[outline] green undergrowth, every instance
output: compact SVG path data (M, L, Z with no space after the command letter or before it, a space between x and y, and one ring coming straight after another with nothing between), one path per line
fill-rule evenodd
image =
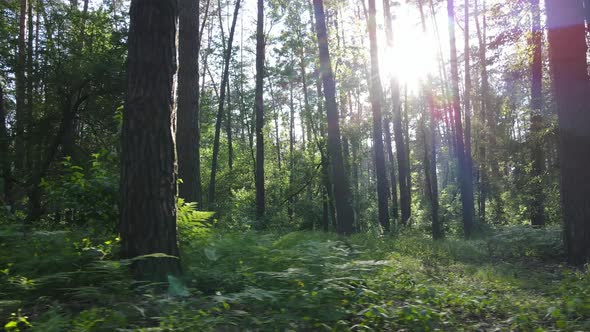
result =
M81 230L31 231L25 236L18 229L0 228L0 323L9 331L228 331L246 330L267 331L311 330L324 331L380 331L387 330L430 331L434 330L457 331L463 330L576 331L590 330L590 270L572 269L561 263L562 248L559 228L550 228L543 230L524 227L509 227L496 230L481 238L467 241L453 238L435 242L420 233L404 232L396 236L377 238L365 234L344 238L320 232L298 232L280 235L272 233L222 233L214 229L211 215L194 212L190 206L181 208L179 226L184 275L181 279L171 278L168 294L155 293L153 285L133 281L127 271L129 262L117 259L118 240L115 236L90 234Z

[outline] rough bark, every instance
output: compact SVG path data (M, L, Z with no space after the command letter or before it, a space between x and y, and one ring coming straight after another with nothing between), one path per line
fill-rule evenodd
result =
M173 0L132 0L130 12L130 26L128 44L128 78L122 134L121 179L121 210L120 217L122 252L123 258L133 258L144 255L159 253L174 256L178 258L151 258L136 260L132 266L136 277L144 279L165 280L169 274L178 274L180 270L176 228L176 174L174 136L175 115L173 101L173 80L176 69L176 24L178 16L177 2Z
M178 164L178 176L182 181L179 185L179 196L189 202L197 202L201 206L200 152L198 148L199 125L198 121L199 117L199 42L196 37L199 32L199 7L198 2L191 0L179 0L179 50L178 54L179 58L177 94L177 128L176 137Z
M335 207L337 217L336 228L339 234L351 234L354 230L354 217L350 200L351 199L348 176L345 171L342 155L342 149L340 135L339 116L336 101L335 83L331 65L324 9L323 0L313 0L313 4L315 16L315 27L319 51L320 68L320 72L323 83L323 89L325 100L325 105L328 122L328 152L330 159L334 190Z
M568 261L573 264L583 264L590 261L590 191L590 153L590 123L588 119L590 100L590 82L587 71L585 30L583 13L577 0L546 0L549 52L558 117L559 133L559 151L561 175L561 196L564 225L565 244Z

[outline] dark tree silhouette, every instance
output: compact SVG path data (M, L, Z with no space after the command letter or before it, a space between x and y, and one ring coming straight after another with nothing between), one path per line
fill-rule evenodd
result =
M587 53L586 34L583 12L579 2L575 0L546 0L549 52L557 110L559 127L559 151L561 174L561 195L566 249L568 261L574 264L582 264L590 261L590 166L590 112L590 82L587 70L586 51Z
M370 44L371 65L370 90L370 95L373 117L373 147L375 155L375 163L377 182L377 192L378 200L379 222L387 233L390 229L388 205L388 189L382 132L382 104L383 94L380 76L376 27L376 13L375 0L369 0L369 16L368 25Z
M464 231L465 237L470 237L473 229L473 216L474 212L473 189L471 176L466 156L464 137L463 131L460 101L458 65L455 31L455 17L454 0L447 0L447 6L450 47L451 78L452 84L452 103L455 127L456 143L456 150L458 161L459 179L461 192L462 214Z
M198 59L199 47L199 41L196 37L199 32L199 8L198 1L190 0L179 0L179 57L177 103L177 129L176 136L178 163L178 175L182 181L179 185L179 196L187 201L202 204L201 193L200 164L200 152L198 147L199 125L198 121L199 117L199 63Z
M255 95L255 115L256 119L255 123L256 139L256 156L255 177L256 199L256 215L258 219L263 218L265 213L265 186L264 163L264 137L263 133L264 121L264 111L263 88L264 74L265 52L264 21L264 0L258 0L257 22L256 43L256 72Z
M342 150L339 119L339 113L337 108L335 83L332 69L329 49L323 0L313 0L317 38L319 51L320 68L320 72L323 84L323 89L325 100L325 105L328 123L328 152L331 165L336 213L336 228L339 234L351 234L354 230L354 216L352 208L349 180L344 167L344 162L342 156ZM327 189L330 190L328 184Z

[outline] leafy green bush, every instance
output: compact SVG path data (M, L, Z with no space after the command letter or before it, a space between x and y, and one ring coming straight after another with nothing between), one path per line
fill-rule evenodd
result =
M68 222L75 224L93 225L103 229L106 222L112 227L117 219L119 190L118 183L118 173L112 167L117 164L114 156L106 152L102 154L98 153L93 154L90 164L87 168L73 164L68 156L62 163L62 171L58 177L42 179L41 186L47 196L47 207L51 215L58 221L63 217Z

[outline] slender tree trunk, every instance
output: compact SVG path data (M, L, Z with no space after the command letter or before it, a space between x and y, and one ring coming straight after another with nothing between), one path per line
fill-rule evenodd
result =
M27 45L27 76L26 83L27 81L26 95L27 103L26 120L27 132L26 155L25 159L29 167L34 167L32 159L34 154L33 145L32 132L34 116L34 97L33 88L34 84L33 69L34 64L33 61L34 39L33 30L33 0L28 0L27 19L27 30L28 34ZM88 0L86 0L85 7L87 10L87 4Z
M487 151L487 146L491 140L487 139L493 135L489 131L487 111L488 77L487 70L485 44L485 38L482 33L477 15L475 21L479 44L479 60L481 68L481 108L480 113L482 128L479 146L479 171L480 175L479 192L479 216L480 222L484 223L486 220L486 203L489 185ZM475 6L477 12L479 9L477 0L475 0Z
M396 151L398 162L398 178L400 193L401 221L402 225L407 225L411 212L410 188L407 181L409 171L407 165L408 165L405 140L403 132L399 86L396 79L393 76L390 81L390 84L393 113L393 128ZM393 40L392 17L390 8L391 6L390 0L383 0L385 26L386 30L388 47L393 47Z
M432 223L432 233L433 239L439 239L443 237L443 229L440 220L439 212L438 189L437 163L436 150L436 135L437 119L434 96L432 85L433 79L429 73L426 84L422 87L426 98L427 110L421 120L422 124L424 147L424 163L427 197L430 203ZM422 27L423 33L427 33L425 17L421 0L418 4L421 17ZM429 134L426 133L426 124L425 118L429 119ZM465 33L468 34L468 28L466 27ZM466 70L470 67L466 64ZM466 59L468 56L468 52L466 52ZM428 138L430 136L430 145Z
M228 78L227 87L227 102L226 125L226 134L228 143L228 168L230 172L233 170L233 146L232 123L232 112L231 99L230 95L231 95L230 83Z
M277 156L277 160L279 171L282 167L281 147L280 138L279 114L279 109L276 104L275 101L274 91L271 77L269 77L269 86L271 97L272 110L274 123L275 137L275 143Z
M323 0L313 0L315 17L317 39L318 43L320 64L320 70L323 83L326 110L328 121L328 148L331 166L334 190L335 205L337 217L336 228L339 234L351 234L354 230L354 217L350 201L351 197L350 195L349 180L344 168L344 163L342 157L342 152L338 111L336 101L335 83L331 65L324 9Z
M232 52L232 47L237 19L239 12L240 4L240 0L237 0L234 11L232 23L224 60L224 68L222 80L220 87L219 103L215 126L215 132L213 148L212 163L209 188L209 206L211 209L215 209L216 178L220 145L220 139L221 127L224 113L225 97L226 97L229 77L229 69Z
M531 44L533 52L533 57L531 67L532 76L531 81L531 133L532 139L531 143L533 163L532 165L533 185L532 191L533 195L533 201L531 207L531 223L535 226L543 226L545 222L544 211L544 202L543 181L545 166L544 147L542 137L543 126L542 107L542 34L540 16L539 0L531 0L532 28L532 35Z
M370 42L371 64L370 94L373 116L373 145L375 156L375 163L377 183L378 208L379 212L379 222L386 232L390 232L390 226L388 206L388 190L384 151L382 133L383 124L382 119L382 103L383 95L380 77L378 50L376 27L376 15L375 0L369 0L369 36Z
M590 153L590 122L588 118L590 99L590 81L587 71L587 50L584 18L578 0L545 0L546 5L549 51L557 109L559 128L559 149L561 176L561 194L566 253L570 263L580 265L590 261L590 195Z
M294 136L295 124L295 114L293 92L293 85L291 80L289 84L289 187L292 191L294 187L294 146L295 140ZM294 195L290 195L288 206L288 218L292 221L293 217L293 213Z
M4 88L0 82L0 158L3 183L3 191L2 202L4 205L12 207L13 203L12 192L12 177L9 146L9 137L6 122L6 116L4 96L3 92Z
M431 208L432 218L432 231L433 239L441 239L444 235L444 227L440 219L439 212L438 176L437 171L436 131L436 118L434 109L431 99L430 116L430 130L431 134L430 155L431 156L430 160L431 164L429 169L430 173Z
M26 27L27 0L21 0L20 3L19 26L18 47L18 53L15 79L16 77L16 122L15 145L15 169L22 170L25 165L26 145L25 147L26 107L25 100L26 78L25 79L26 55L25 33Z
M393 147L391 136L390 127L389 129L390 120L386 119L384 122L384 134L389 163L391 191L392 211L392 217L395 222L399 216L398 206L397 191L397 185Z
M264 73L265 47L264 26L264 0L258 0L256 44L256 76L255 99L256 129L256 177L255 181L256 193L256 215L258 219L262 219L265 213L264 156L264 137L263 133L264 119L263 85Z
M458 160L459 177L461 193L461 199L463 214L463 224L465 237L470 237L473 230L473 189L465 154L465 148L461 118L458 66L455 31L455 17L454 0L447 0L448 23L449 27L450 44L451 71L453 103L453 108L455 121L456 145Z
M403 135L405 138L404 159L406 163L406 182L407 198L410 209L411 209L412 196L411 197L412 185L412 171L410 155L410 147L409 124L409 112L410 108L409 103L407 82L404 87L404 117L403 121L404 125L404 130ZM410 211L410 217L411 215L411 210Z
M122 257L129 258L158 253L174 256L178 258L149 258L135 261L133 266L135 274L138 278L166 281L168 274L180 274L179 254L176 231L176 184L174 133L175 114L173 104L173 81L176 70L176 23L178 16L177 2L173 0L133 0L131 4L128 46L128 82L122 133L121 216L121 229Z
M176 136L179 178L183 181L179 184L179 196L189 202L197 202L200 207L202 203L201 192L200 163L200 152L198 148L199 120L199 42L196 37L199 32L199 3L192 0L179 0L179 60L177 94L177 129Z
M473 180L473 163L472 156L471 133L471 92L472 88L471 81L471 69L470 60L471 56L469 40L470 36L470 25L469 0L465 0L464 17L464 76L464 95L465 115L464 113L465 121L465 157L468 176L471 183Z

